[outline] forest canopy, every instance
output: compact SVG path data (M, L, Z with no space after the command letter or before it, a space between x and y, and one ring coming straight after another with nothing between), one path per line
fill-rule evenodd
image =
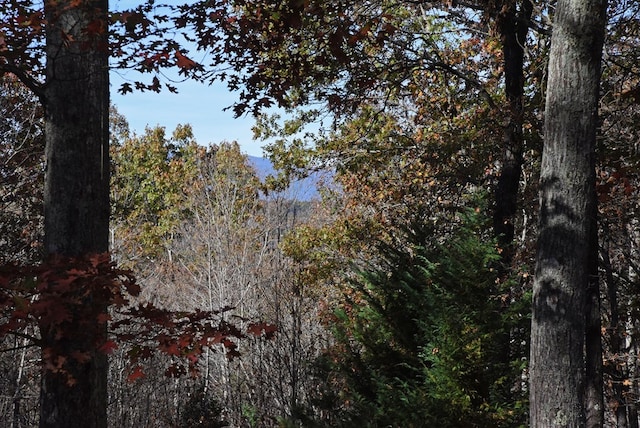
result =
M638 2L622 0L365 1L198 0L166 5L149 0L110 8L106 0L45 1L9 0L0 5L0 108L0 203L0 364L3 370L0 418L13 427L302 426L424 426L463 427L638 426L637 297L640 235L638 223ZM169 131L160 124L138 135L129 131L127 119L109 105L109 91L178 91L176 77L207 83L220 80L239 95L232 111L255 116L255 137L271 141L265 150L279 173L262 181L235 141L203 146L187 123ZM332 171L316 201L298 201L281 192L292 181L321 169ZM139 77L110 88L108 69L136 70ZM265 114L271 105L285 109L282 118Z

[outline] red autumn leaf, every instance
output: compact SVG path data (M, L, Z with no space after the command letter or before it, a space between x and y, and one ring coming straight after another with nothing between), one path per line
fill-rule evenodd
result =
M62 369L68 359L64 356L60 355L54 356L52 351L50 351L49 354L43 352L44 358L43 357L45 369L49 371L54 373L58 373L63 371Z
M40 320L42 324L51 326L60 324L66 321L71 321L72 317L67 308L60 302L50 300L37 302L32 305L33 310L31 311L40 315Z
M222 333L218 332L214 332L216 333L211 337L207 338L208 343L210 344L214 344L221 343L222 341L225 337Z
M182 334L178 340L178 346L181 348L185 348L189 346L194 340L193 335L189 334Z
M140 366L136 366L128 376L127 379L128 382L134 382L139 379L145 377L145 375Z
M105 313L100 313L97 317L97 322L100 324L106 324L112 318L109 314Z
M173 342L169 342L171 343L160 345L160 349L168 355L177 356L179 356L181 353L177 343Z
M106 354L110 354L115 350L119 347L118 346L114 341L109 340L104 343L104 344L100 346L99 350L104 353Z
M109 252L104 252L102 253L97 253L91 254L88 258L88 260L94 268L100 265L109 265L111 260L111 256Z
M255 336L265 336L267 339L273 336L277 330L277 326L272 324L264 323L255 323L250 325L247 329L248 333L252 334Z

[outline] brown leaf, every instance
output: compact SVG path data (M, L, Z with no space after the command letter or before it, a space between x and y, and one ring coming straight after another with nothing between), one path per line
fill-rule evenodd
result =
M197 67L197 63L194 61L190 59L180 52L181 51L176 50L175 55L176 59L176 63L178 67L184 70L189 70L194 68Z

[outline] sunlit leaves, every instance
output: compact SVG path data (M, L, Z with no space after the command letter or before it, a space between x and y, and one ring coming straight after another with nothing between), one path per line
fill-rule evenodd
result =
M120 232L125 237L128 233L137 236L137 242L143 254L156 254L163 251L162 241L170 237L178 223L187 213L184 207L188 192L197 176L196 166L200 150L194 143L190 127L179 125L173 138L167 138L164 128L147 129L144 136L125 136L121 143L112 147L115 170L113 177L114 213L118 223L122 225Z
M38 80L44 68L43 57L43 45L45 22L40 2L34 1L9 0L0 5L0 38L2 39L0 51L0 75L8 71L28 74L32 78Z

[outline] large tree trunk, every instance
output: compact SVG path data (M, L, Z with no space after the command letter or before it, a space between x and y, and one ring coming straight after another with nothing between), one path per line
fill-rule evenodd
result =
M584 427L586 423L585 397L586 389L585 343L586 315L593 231L594 223L592 217L595 210L595 148L600 67L605 21L606 0L558 0L549 62L545 120L545 142L542 160L540 191L540 225L534 285L531 343L530 380L530 404L531 426L543 428L562 427Z
M45 214L45 249L49 256L57 255L72 257L108 251L109 193L108 116L109 104L107 30L108 0L85 0L80 2L44 1L47 23L46 53L47 57L47 83L44 92L46 143ZM106 427L106 387L107 357L94 349L106 334L97 322L97 314L104 311L106 305L93 295L81 302L96 318L82 320L76 315L71 321L75 332L60 339L48 325L41 325L44 353L49 347L68 352L74 351L85 352L92 357L88 361L68 359L69 376L43 369L40 403L40 427ZM76 328L86 322L91 328Z

